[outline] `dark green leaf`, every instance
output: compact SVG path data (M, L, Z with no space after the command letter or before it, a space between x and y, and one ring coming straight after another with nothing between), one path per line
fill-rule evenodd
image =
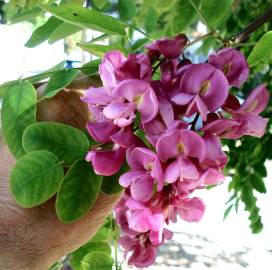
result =
M124 26L120 21L110 16L106 15L94 10L87 9L78 5L74 4L66 4L62 5L53 7L49 6L42 6L43 9L51 13L58 18L74 25L95 30L110 34L124 35L126 34Z
M83 260L84 256L88 254L88 253L97 252L101 252L105 253L109 255L111 254L111 248L108 243L102 242L89 242L87 243L75 251L70 254L69 259L71 265L73 269L74 270L82 270L81 265L81 261Z
M272 53L272 45L271 47L272 41L272 31L269 31L263 35L254 47L247 59L249 64L251 67L256 65L257 64L261 61L269 59Z
M48 82L48 83L44 91L44 94L42 98L51 98L54 96L61 90L68 85L76 78L79 73L79 70L75 69L63 69L53 74Z
M128 168L127 166L123 166L120 170L119 172L114 175L110 176L104 176L103 178L102 191L107 194L113 194L120 193L123 189L121 185L120 187L119 180L120 176L126 172L127 172Z
M136 8L135 1L133 0L118 0L118 8L121 20L129 20L136 15Z
M36 150L47 150L53 152L59 159L64 161L65 165L70 165L76 161L80 159L84 158L89 148L89 142L87 136L81 131L71 126L58 123L54 123L40 122L29 126L25 131L23 135L23 146L26 152L30 152Z
M63 21L62 21L57 18L53 16L51 17L50 17L46 23L36 29L32 34L30 38L25 45L26 47L31 48L35 47L39 45L45 41L49 39L50 35L54 32L57 27L63 23Z
M62 222L69 223L74 222L85 216L92 207L97 199L100 192L103 177L95 174L91 167L89 163L84 160L79 160L71 167L65 176L58 192L56 202L56 210L58 217Z
M85 270L111 270L113 265L114 261L111 256L110 257L107 253L101 252L91 252L84 257L81 263L82 269Z
M251 183L255 190L261 193L266 193L266 188L262 177L256 172L251 176L248 176L251 178L249 178Z
M225 220L229 214L233 206L234 205L231 205L225 210L224 214L224 218L223 219Z
M14 167L11 172L10 180L10 184L11 190L14 196L17 203L24 207L33 207L39 205L43 203L53 196L57 191L61 182L63 175L63 170L59 160L53 153L43 150L31 152L19 159Z
M10 150L17 159L25 154L22 144L22 138L25 128L36 121L36 92L33 86L27 82L19 81L15 84L11 84L6 90L7 90L3 99L1 114L3 133L7 144Z

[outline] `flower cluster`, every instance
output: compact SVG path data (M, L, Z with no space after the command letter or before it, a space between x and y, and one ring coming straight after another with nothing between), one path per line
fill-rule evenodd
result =
M269 95L265 85L261 85L252 91L246 100L240 100L229 92L231 87L238 88L246 81L249 75L248 64L243 54L232 48L226 48L210 55L206 62L194 64L189 59L180 59L180 55L187 42L186 36L180 35L172 39L161 39L147 46L147 54L131 54L126 57L116 50L105 54L99 70L103 86L98 88L89 88L82 99L87 102L92 116L92 121L86 125L89 133L100 144L89 152L86 159L91 162L96 173L108 176L117 173L126 160L130 169L120 177L119 182L125 189L125 193L115 208L116 220L121 229L120 243L125 250L125 257L128 257L128 263L140 267L148 266L154 263L158 247L166 240L171 238L172 234L165 226L170 222L176 222L178 217L189 222L198 222L204 214L205 206L201 199L193 196L193 192L206 186L219 184L224 180L223 169L227 162L227 156L222 150L220 138L236 139L246 135L262 137L268 120L259 115L268 103Z

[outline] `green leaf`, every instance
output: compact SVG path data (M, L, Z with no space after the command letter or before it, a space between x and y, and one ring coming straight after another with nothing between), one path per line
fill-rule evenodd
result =
M17 82L19 81L10 81L8 82L7 82L3 84L0 85L0 98L1 100L4 96L7 90L11 88L13 86L19 83Z
M171 27L173 34L177 34L181 32L190 25L192 21L196 18L197 14L196 10L194 8L190 3L188 0L177 0L175 5L173 7L173 12L172 10L173 15L171 23ZM198 6L200 1L201 0L190 0L192 1Z
M54 96L61 90L68 85L76 78L79 73L79 70L75 69L63 69L53 74L48 82L48 83L44 91L44 94L42 98L51 98Z
M91 252L84 257L81 263L82 269L85 270L111 270L113 265L114 261L111 256L110 257L107 253L101 252Z
M81 265L81 261L83 260L84 256L88 254L88 253L97 252L101 252L105 253L109 255L111 254L111 248L108 243L102 242L88 242L75 251L71 253L69 257L69 261L73 269L74 270L82 270Z
M120 170L119 172L114 175L110 176L105 176L103 177L102 190L105 193L111 195L111 194L115 194L119 193L124 189L122 188L124 187L120 186L119 181L120 176L126 172L127 172L128 168L127 166L123 166Z
M98 9L102 9L108 2L108 0L93 0L93 2Z
M145 27L146 31L150 33L151 32L155 29L157 21L157 15L158 17L156 10L152 7L150 7L147 11L147 12L145 16Z
M255 190L261 193L266 193L266 188L262 177L256 172L251 176L248 177L250 177L250 181L252 185Z
M82 43L78 43L77 45L82 49L94 55L100 57L98 58L102 58L106 52L114 50L119 50L124 52L125 54L124 48L119 47L121 46L102 45L98 44Z
M99 66L101 62L101 60L99 59L95 59L97 60L93 60L83 65L80 69L84 74L91 75L98 73Z
M75 25L78 26L91 29L110 34L114 35L125 35L126 33L124 25L118 20L110 16L106 15L94 10L87 9L78 5L74 4L65 4L58 6L42 6L43 9L51 13L55 16L62 20Z
M65 176L58 192L56 202L56 210L58 217L62 222L69 223L74 222L85 216L92 207L97 199L100 192L103 177L95 174L91 167L89 163L84 160L79 160L71 167Z
M260 62L264 60L266 60L270 58L272 53L272 45L271 47L272 41L272 31L269 31L263 35L254 47L247 59L250 67L254 66Z
M59 160L53 153L43 150L31 152L19 159L14 167L11 172L10 181L10 185L12 193L14 196L17 203L24 207L33 207L39 205L43 203L53 196L57 191L61 182L63 175L63 170Z
M143 39L139 39L132 45L132 49L134 52L138 50L144 45L148 42L149 42L149 39L147 38L141 38Z
M69 23L65 23L65 22L61 24L60 24L50 36L48 41L50 45L51 44L55 43L55 42L65 38L82 30L83 28Z
M58 123L40 122L31 125L26 129L23 135L23 146L26 152L30 152L36 150L40 150L44 149L52 152L62 160L63 160L65 165L71 165L76 161L80 159L84 158L89 148L89 142L87 136L81 131L71 126Z
M118 6L119 14L121 19L124 20L128 21L129 20L136 15L136 8L135 1L133 0L118 0Z
M223 220L225 220L229 214L233 206L234 205L230 205L226 210L225 209L224 216Z
M46 23L36 29L32 34L30 38L25 45L26 47L31 48L35 47L39 45L45 41L49 39L50 35L54 32L57 27L63 23L63 21L62 21L57 18L53 16L51 17L50 17Z
M91 242L108 242L111 236L112 232L112 221L110 217L107 217L105 220L104 224L100 227L96 234L95 234L91 240Z
M201 3L201 13L205 20L211 28L212 27L216 27L221 20L227 15L230 14L231 10L231 6L233 2L233 0L202 0Z
M28 77L23 80L26 80L31 83L34 83L39 82L51 76L51 75L59 70L61 70L63 69L66 62L67 61L61 61L61 62L49 69L39 74L29 77Z
M6 90L7 90L3 99L1 114L3 133L7 144L12 154L17 158L22 157L25 153L22 144L22 138L25 128L36 121L36 92L34 88L31 84L27 82L20 81L15 84L11 84Z

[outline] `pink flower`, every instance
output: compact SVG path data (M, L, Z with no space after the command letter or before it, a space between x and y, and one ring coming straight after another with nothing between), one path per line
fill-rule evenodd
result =
M86 161L91 161L94 169L95 173L99 175L109 176L114 174L118 172L120 169L125 159L125 149L118 146L116 146L111 150L92 150L88 153L86 157Z
M228 82L225 76L222 72L211 65L207 64L195 64L188 66L182 77L180 83L180 92L173 96L171 99L174 104L181 105L186 105L187 107L185 115L190 116L197 112L199 112L203 120L206 121L208 112L214 112L223 105L228 96L228 92L229 86Z
M225 105L223 109L231 114L233 119L220 119L212 121L203 127L201 130L216 134L220 137L225 138L236 139L242 137L240 136L248 135L256 137L263 137L268 120L269 119L263 118L259 115L264 109L266 107L269 100L269 93L264 85L261 85L254 89L242 105L239 105L239 101L234 97L230 96Z
M163 179L163 174L160 161L154 152L146 148L141 147L137 147L127 151L127 161L131 169L130 171L122 175L119 180L120 185L124 187L130 187L131 196L138 201L145 202L149 200L153 195L153 191L155 182L157 182L157 189L161 190L164 184Z
M123 99L118 101L114 101L108 105L103 109L103 113L108 120L113 120L114 124L122 127L130 125L133 121L135 117L135 111L137 110L140 112L141 118L143 124L148 122L155 118L158 111L158 103L157 98L153 90L149 84L143 81L130 79L132 80L126 80L121 83L114 89L113 94L116 98L120 97Z
M249 73L249 69L248 64L244 55L239 51L233 48L226 48L214 53L209 56L208 63L214 66L222 71L226 76L231 86L240 87L242 83L243 83L247 80Z

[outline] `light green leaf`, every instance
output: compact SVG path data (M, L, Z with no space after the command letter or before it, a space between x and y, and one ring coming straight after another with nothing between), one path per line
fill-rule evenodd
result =
M69 23L65 23L65 22L61 24L60 24L50 36L48 41L50 45L51 44L55 43L55 42L65 38L82 30L83 28Z
M36 7L35 8L27 9L25 9L21 12L12 18L11 19L11 23L14 24L26 21L35 19L37 16L41 15L42 12L40 8Z
M79 160L71 167L65 176L58 192L56 202L56 210L58 217L62 222L69 223L74 222L85 216L92 207L97 199L100 192L103 177L95 174L91 167L89 163L84 160Z
M136 8L135 1L133 0L118 0L118 7L120 18L123 20L129 20L136 15Z
M16 164L12 170L10 178L10 184L11 190L14 196L17 203L24 207L33 207L39 205L43 203L53 196L57 191L61 182L63 175L63 170L59 160L53 153L43 150L30 152L18 160Z
M97 8L102 9L108 2L108 0L93 0L93 2Z
M25 153L22 144L22 136L25 128L36 121L36 92L33 86L27 82L19 81L15 84L11 84L7 89L3 100L1 114L3 133L7 144L12 154L17 158L22 157Z
M76 78L79 73L79 70L75 69L63 69L53 74L49 80L47 85L44 91L44 94L42 98L51 98L54 96L61 90L68 85Z
M205 20L211 28L212 27L216 27L219 22L227 15L231 13L231 7L233 0L202 0L201 3L201 13Z
M101 252L91 252L84 257L81 263L82 269L85 270L111 270L113 265L114 261L111 256L110 257L107 253Z
M61 62L51 68L50 69L43 72L39 74L31 76L23 79L26 80L31 83L35 83L43 80L51 76L51 75L59 70L61 70L63 69L66 62L67 61L61 61Z
M70 254L69 259L71 265L73 269L74 270L82 270L81 265L81 261L83 260L84 256L88 254L88 253L97 252L101 252L105 253L109 255L111 254L111 248L108 243L102 242L89 242L87 243L75 251Z
M23 135L23 146L26 152L30 152L36 150L47 150L53 152L59 159L64 161L65 165L71 165L76 161L80 159L84 158L89 148L89 142L87 136L81 131L71 126L58 123L40 122L29 126L25 131Z
M112 221L110 216L106 218L104 223L99 229L96 234L95 234L91 240L91 242L108 242L112 235Z
M195 9L190 3L190 1L186 0L177 0L174 6L172 11L173 15L171 23L171 27L173 34L177 34L183 31L187 28L196 17L197 13ZM200 0L191 0L196 6L200 6L199 5Z
M135 52L136 51L146 44L146 43L150 41L148 38L141 38L143 39L138 39L132 46L132 50Z
M155 29L157 21L157 15L158 17L156 10L152 7L150 7L147 11L147 12L145 16L145 27L146 31L150 33L151 32Z
M269 31L263 35L254 47L247 59L250 67L254 66L260 62L264 60L266 60L270 58L272 53L272 45L271 47L272 41L272 31Z
M87 9L78 5L74 4L66 4L62 5L53 7L49 6L42 6L43 9L51 13L58 18L74 25L95 30L110 34L125 35L126 33L124 25L118 20L110 16L106 15L94 10Z
M50 17L46 23L36 29L32 34L30 38L25 45L26 47L31 48L35 47L39 45L45 41L48 40L51 35L59 25L60 25L64 22L59 19L53 16L51 17Z
M13 86L19 83L18 81L11 81L7 82L3 84L0 85L0 98L1 100L4 96L7 90L11 88Z
M84 43L81 43L77 44L80 48L94 55L100 57L98 58L102 58L106 52L114 50L119 50L124 52L125 49L118 46L104 45L96 44Z

